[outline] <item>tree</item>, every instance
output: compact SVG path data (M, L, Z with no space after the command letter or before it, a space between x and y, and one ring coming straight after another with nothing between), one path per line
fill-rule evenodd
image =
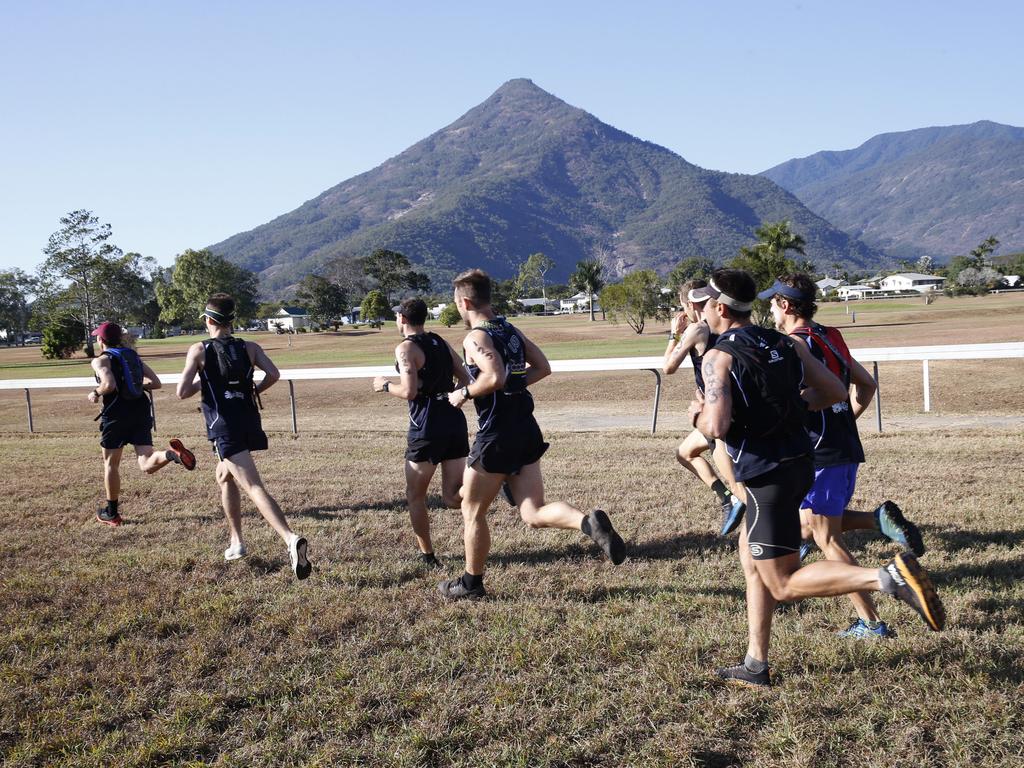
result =
M547 273L556 266L555 262L543 253L539 252L530 255L520 268L516 283L518 297L525 298L527 293L539 290L543 298L547 299L545 277Z
M603 266L597 260L584 260L577 263L575 270L570 277L570 285L577 290L588 293L590 317L591 322L595 321L593 300L594 294L601 291L604 286L603 273Z
M741 247L739 255L729 263L730 267L747 271L754 279L758 291L765 290L773 284L775 279L781 275L797 271L797 264L787 256L787 251L794 251L801 255L806 255L804 249L806 242L803 237L792 232L788 220L764 225L754 230L759 242L752 247ZM755 299L753 314L754 322L763 325L771 325L771 318L768 300Z
M347 296L340 286L322 277L314 275L308 275L300 283L296 292L296 299L306 307L312 322L322 327L329 325L340 317L347 310Z
M664 319L667 315L667 310L661 302L660 281L654 270L638 270L627 275L621 283L608 286L600 293L600 303L613 323L623 320L638 334L642 334L647 318Z
M367 277L371 278L381 292L388 306L391 307L393 294L400 289L404 289L417 292L425 292L430 290L430 278L424 273L418 272L413 269L407 257L400 253L385 249L378 249L360 261L360 266Z
M995 236L990 236L970 252L971 261L970 265L977 269L981 269L985 267L991 267L991 255L1000 242Z
M35 280L20 269L0 271L0 329L6 331L6 339L8 347L16 336L20 344L24 343L23 337L28 325L29 315L29 306L28 297L35 289Z
M674 294L678 294L680 286L689 281L695 279L707 280L714 269L714 264L710 259L703 257L688 257L675 266L668 274L668 286Z
M208 297L214 293L223 292L232 295L236 303L235 317L246 321L255 315L257 307L258 277L248 270L237 266L214 254L208 249L197 250L188 249L178 256L168 278L165 273L155 284L156 295L160 308L160 319L169 324L198 323L198 317Z
M279 312L283 305L281 302L265 302L258 305L256 312L256 317L260 319L270 319L278 315Z
M934 267L934 262L931 256L926 255L922 255L917 261L915 266L918 271L923 274L931 274Z
M110 261L120 259L121 250L108 241L112 234L110 225L101 223L90 211L80 209L69 213L60 219L61 228L52 234L43 250L46 258L38 270L39 290L50 315L55 319L66 315L77 319L84 329L83 338L88 356L92 357L94 353L92 337L88 335L94 323L98 288L97 284L101 271L108 267Z
M89 332L81 321L69 314L65 314L50 318L43 331L41 352L46 359L66 359L72 356L83 344L83 339Z
M453 303L448 303L441 310L438 320L447 327L450 327L462 321L457 306Z
M371 325L376 328L380 328L383 324L384 319L389 319L391 313L390 306L386 300L383 293L379 290L372 290L364 298L361 305L360 312L362 321Z
M492 278L491 283L491 307L495 314L502 316L507 316L512 313L513 308L512 297L515 291L515 280L510 279L506 280L496 280Z

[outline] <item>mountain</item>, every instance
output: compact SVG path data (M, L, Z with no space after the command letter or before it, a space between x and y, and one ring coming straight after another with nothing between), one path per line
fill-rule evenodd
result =
M1024 128L984 121L966 125L928 128L876 136L855 149L844 151L823 151L805 158L790 160L761 174L793 193L813 211L859 239L898 258L914 258L926 254L943 258L966 253L991 234L997 236L1006 251L1024 245Z
M337 271L346 257L366 255L377 246L398 250L427 270L438 286L462 269L477 265L499 278L511 277L529 254L541 250L558 264L549 279L565 280L580 259L599 258L613 275L644 266L666 271L683 257L700 255L722 260L733 257L740 246L753 243L753 229L764 221L787 219L808 241L807 255L823 266L837 261L868 269L886 257L836 229L766 177L705 171L662 147L631 136L566 103L523 78L506 82L492 96L451 124L374 169L343 182L270 222L210 247L213 251L260 274L263 291L280 293L310 272Z

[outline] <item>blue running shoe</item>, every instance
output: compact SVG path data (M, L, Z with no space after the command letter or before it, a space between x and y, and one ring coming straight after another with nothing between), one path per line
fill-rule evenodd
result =
M898 506L892 500L887 500L874 512L880 532L887 538L920 557L924 554L925 548L920 532L914 524L907 520Z
M874 628L862 619L858 618L845 630L840 631L836 633L838 637L844 638L863 639L893 639L897 637L897 633L889 628L884 622L878 622Z
M814 542L811 540L805 540L801 542L799 550L799 559L801 563L810 554L814 547Z
M730 494L731 495L721 502L723 513L722 523L720 531L720 535L724 537L735 530L743 518L746 508L745 504L734 495Z
M512 494L511 488L507 480L502 483L501 489L501 493L510 506L514 507L518 506Z

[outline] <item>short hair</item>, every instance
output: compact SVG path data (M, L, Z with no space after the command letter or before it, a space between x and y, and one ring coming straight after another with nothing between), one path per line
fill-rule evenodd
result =
M678 290L678 297L681 303L686 303L689 299L688 295L690 291L699 288L707 287L707 281L700 278L695 278L682 283Z
M428 311L426 303L421 298L409 298L402 301L399 308L399 314L405 318L410 325L419 326L425 323Z
M817 291L817 286L809 275L802 273L793 273L779 277L778 281L801 292L807 298L795 299L789 296L781 296L787 300L797 316L806 320L812 320L818 308L815 299Z
M472 301L476 307L482 307L489 306L491 302L491 280L487 273L479 269L470 269L458 275L453 281L454 289L464 297Z
M746 270L721 268L714 271L711 276L711 280L720 292L726 294L740 302L753 302L757 296L757 287L753 278ZM751 310L741 311L723 303L728 311L730 317L741 320L748 318L751 314Z
M235 301L233 297L226 293L220 292L212 295L207 299L206 306L214 310L219 314L225 317L227 321L215 324L226 327L231 325L234 319L235 307Z

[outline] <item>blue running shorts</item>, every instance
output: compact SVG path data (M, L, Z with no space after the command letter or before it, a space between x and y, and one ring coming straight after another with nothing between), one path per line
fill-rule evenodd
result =
M855 489L858 463L845 464L815 469L814 483L801 504L801 509L810 509L816 514L830 517L841 516L851 501Z

